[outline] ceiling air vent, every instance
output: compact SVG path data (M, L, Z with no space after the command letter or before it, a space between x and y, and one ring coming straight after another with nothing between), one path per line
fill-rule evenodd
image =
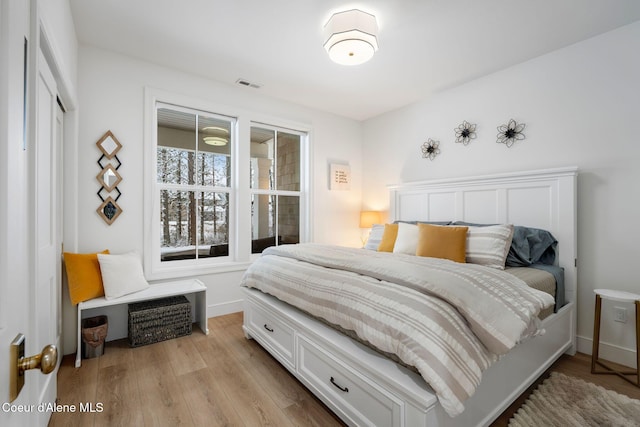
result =
M253 88L258 89L262 86L261 85L254 83L248 81L248 80L240 78L241 79L236 80L236 83L242 86L250 87Z

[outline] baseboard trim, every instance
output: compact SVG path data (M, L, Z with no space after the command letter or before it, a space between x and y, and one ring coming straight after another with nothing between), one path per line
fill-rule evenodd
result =
M623 365L635 369L636 367L636 352L634 349L630 349L612 344L600 340L599 355L600 359L602 359ZM593 339L590 337L577 336L577 351L585 354L592 355Z
M244 299L239 299L241 300L231 301L217 304L207 305L207 318L225 315L238 312L243 311L243 305Z

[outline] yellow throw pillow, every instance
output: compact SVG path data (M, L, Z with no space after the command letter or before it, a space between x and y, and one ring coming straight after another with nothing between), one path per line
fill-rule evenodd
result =
M416 251L416 255L426 257L430 257L447 259L465 264L466 254L466 244L468 227L456 226L443 226L427 224L418 224L419 230L419 234L418 245Z
M96 253L81 254L64 252L64 256L69 292L70 297L72 304L76 305L80 302L103 296L104 292L100 267ZM109 250L104 250L101 254L109 254Z
M379 245L377 250L381 252L393 252L393 250L397 236L399 227L398 224L385 224L381 242Z

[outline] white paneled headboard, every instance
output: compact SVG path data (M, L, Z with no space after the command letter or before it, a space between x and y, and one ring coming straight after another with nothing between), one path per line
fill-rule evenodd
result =
M559 264L565 269L565 294L567 301L575 302L577 286L577 246L576 203L577 167L562 168L416 182L390 186L390 220L455 221L464 221L476 223L509 223L548 230L558 239Z

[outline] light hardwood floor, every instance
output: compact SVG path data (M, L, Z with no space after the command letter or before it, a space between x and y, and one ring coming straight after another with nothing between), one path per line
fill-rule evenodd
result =
M49 426L307 426L340 426L344 424L253 340L245 340L242 330L242 312L209 319L209 337L195 327L192 335L147 346L130 349L125 339L106 343L104 355L98 358L83 360L81 369L74 368L75 355L65 356L58 374L58 404L77 405L84 403L102 404L103 412L59 412L52 415ZM640 389L615 376L590 374L590 356L580 355L573 357L563 356L551 369L588 380L640 400ZM492 425L503 427L527 396L523 396Z

